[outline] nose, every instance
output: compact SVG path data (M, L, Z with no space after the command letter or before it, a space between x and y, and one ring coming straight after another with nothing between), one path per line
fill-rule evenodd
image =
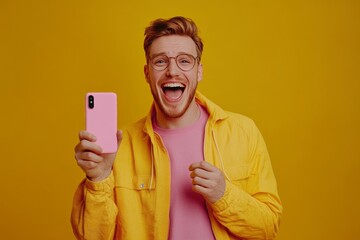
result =
M175 76L179 75L179 73L180 69L178 67L176 63L176 59L172 57L170 58L169 59L169 64L166 70L167 70L166 72L167 76Z

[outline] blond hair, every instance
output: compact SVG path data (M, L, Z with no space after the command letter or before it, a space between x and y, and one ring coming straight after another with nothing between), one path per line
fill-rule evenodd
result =
M144 49L147 60L150 56L149 55L150 47L154 40L160 37L170 35L176 35L187 36L191 38L195 43L198 56L200 62L203 49L203 43L201 39L198 35L198 29L195 23L191 19L179 16L168 19L157 19L152 22L145 30Z

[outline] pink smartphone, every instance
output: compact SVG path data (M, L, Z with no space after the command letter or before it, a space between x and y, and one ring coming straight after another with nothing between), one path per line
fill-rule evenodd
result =
M96 143L103 149L103 153L113 153L117 151L117 135L116 137L117 129L117 97L115 93L107 92L92 92L86 94L86 130L91 133L95 135L97 139Z

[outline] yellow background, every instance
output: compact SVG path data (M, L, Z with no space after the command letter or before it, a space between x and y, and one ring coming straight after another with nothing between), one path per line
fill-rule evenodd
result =
M114 91L118 93L119 126L133 122L147 113L152 99L143 75L144 56L142 48L144 27L155 18L182 15L195 19L205 44L203 59L204 78L199 87L202 92L225 109L245 114L254 119L265 137L271 156L284 208L279 240L356 239L360 234L360 156L360 30L360 2L348 0L280 1L135 1L98 1L92 0L70 1L24 1L2 0L0 4L0 102L1 110L0 129L1 164L0 177L0 235L2 239L73 239L69 221L73 194L83 175L74 160L73 148L77 142L77 132L84 128L84 96L87 91Z

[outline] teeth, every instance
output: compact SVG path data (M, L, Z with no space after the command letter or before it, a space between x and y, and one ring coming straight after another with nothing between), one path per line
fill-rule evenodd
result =
M167 83L163 85L163 87L172 88L174 88L179 87L184 88L184 85L180 83Z

